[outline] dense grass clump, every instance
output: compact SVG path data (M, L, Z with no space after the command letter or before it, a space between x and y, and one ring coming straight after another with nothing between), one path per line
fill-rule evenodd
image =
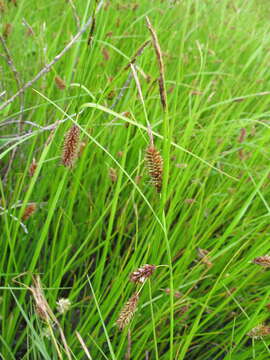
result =
M28 0L0 1L0 162L1 166L0 197L0 305L0 358L7 360L50 359L186 359L190 360L269 359L270 327L269 218L270 214L269 161L270 76L269 71L270 25L265 2L257 0L108 1L72 0Z

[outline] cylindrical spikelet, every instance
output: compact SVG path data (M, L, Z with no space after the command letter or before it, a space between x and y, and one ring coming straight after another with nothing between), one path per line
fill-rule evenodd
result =
M8 24L5 24L3 31L3 36L6 40L10 35L12 30L12 25L10 23L6 23Z
M247 334L247 335L255 339L257 339L264 336L270 335L270 327L263 324L261 324L251 329Z
M79 144L79 138L80 132L78 126L74 125L73 125L65 135L64 146L62 154L62 164L66 167L71 168L74 164L76 160L78 154Z
M65 81L60 77L58 76L56 76L54 80L55 80L55 83L57 87L61 90L64 90L66 87Z
M37 163L34 157L31 164L30 163L29 172L29 176L32 177L34 176L37 166Z
M123 330L130 322L137 308L138 301L139 299L139 295L138 293L134 293L124 306L120 313L118 318L116 322L120 330Z
M256 258L252 260L253 263L264 267L270 267L270 257L269 255L265 255L265 256L256 257Z
M158 193L160 193L162 188L162 184L163 164L163 160L159 152L154 146L155 145L150 145L146 150L146 156L145 156L147 164L150 177L152 182L156 189Z
M5 5L3 1L0 0L0 12L3 13L4 13L5 9Z
M130 281L136 283L143 283L152 275L156 268L156 267L157 266L153 265L146 264L144 265L135 271L130 274Z
M22 218L23 221L27 220L36 210L36 204L34 203L32 204L31 204L26 207L23 215Z

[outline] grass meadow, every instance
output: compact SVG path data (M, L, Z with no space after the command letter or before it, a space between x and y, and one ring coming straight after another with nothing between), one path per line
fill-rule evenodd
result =
M269 166L270 108L270 37L269 8L264 0L192 0L170 1L149 0L96 2L92 0L0 0L0 7L0 270L0 358L4 360L104 359L147 360L183 359L194 360L262 360L270 358L270 256L269 222L270 216L270 170Z

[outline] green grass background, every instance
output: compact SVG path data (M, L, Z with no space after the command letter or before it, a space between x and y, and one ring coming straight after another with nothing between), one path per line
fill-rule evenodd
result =
M66 118L57 128L48 144L49 131L25 123L23 137L18 137L17 126L10 122L19 118L20 104L18 98L0 113L1 145L1 171L3 176L14 145L19 146L6 183L0 182L1 214L0 218L1 326L0 344L2 359L58 359L51 337L44 336L45 326L35 313L33 299L25 287L12 281L13 277L26 272L18 281L30 286L32 274L40 274L46 298L56 314L56 300L63 296L72 301L71 309L63 316L57 315L75 359L87 359L75 332L80 333L93 359L124 359L127 348L127 329L120 333L115 324L120 310L136 288L129 280L129 274L144 263L169 266L158 268L141 293L138 309L130 326L131 342L131 359L199 359L203 360L236 359L270 359L269 338L252 341L246 334L256 325L270 322L270 313L266 306L270 301L269 272L250 262L254 257L269 253L269 115L269 64L270 35L269 10L264 1L252 0L184 0L175 2L141 0L135 1L106 1L96 17L96 26L92 46L87 46L87 32L61 60L54 65L51 71L25 92L23 119L44 127ZM17 0L17 6L5 1L5 10L1 15L1 32L7 23L12 24L12 31L6 41L23 83L29 80L66 45L77 30L71 6L65 0ZM137 61L138 75L144 98L145 110L138 94L134 79L112 113L110 108L128 77L129 70L123 70L140 45L151 37L144 20L148 15L158 36L164 59L168 107L167 116L162 110L156 80L160 74L152 45L147 47ZM165 172L163 193L159 196L149 182L143 156L148 143L145 112L155 133L155 144L164 158ZM81 126L81 139L87 144L72 171L59 164L64 135L73 123L69 116L81 111L80 115L72 118ZM10 96L18 89L12 73L2 56L0 62L0 90ZM82 24L93 13L94 1L73 0ZM28 231L27 235L19 222L27 205L34 202L38 210L24 223ZM197 247L209 250L213 266L209 269L197 258ZM34 157L39 165L33 178L29 178L28 169ZM58 75L68 84L64 91L59 90L53 80ZM32 26L35 35L27 36L23 18ZM109 174L110 167L117 171L117 181L112 183ZM66 356L61 346L59 332L54 331L65 360ZM244 142L238 142L243 127L246 131ZM173 297L173 291L181 291L182 297ZM148 75L150 82L143 77L141 70ZM171 296L165 290L172 287Z

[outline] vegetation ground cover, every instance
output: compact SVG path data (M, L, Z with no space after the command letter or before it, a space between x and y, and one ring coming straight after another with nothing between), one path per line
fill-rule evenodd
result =
M0 231L1 317L0 353L3 359L197 359L269 359L270 296L268 258L253 260L269 253L269 79L270 26L266 4L257 0L107 1L100 3L88 0L53 0L1 1L0 114L1 179L0 186ZM163 158L162 190L158 193L150 180L145 154L150 142L149 133L153 135L154 146ZM79 152L72 167L63 165L63 145L74 122L77 126ZM167 104L164 108L160 97L160 66L146 16L151 23L162 51ZM132 318L123 329L119 330L119 314L134 292L139 294ZM130 274L146 264L157 266L146 281L131 282ZM42 76L6 106L5 102L43 70ZM54 58L72 41L70 48L60 58ZM92 20L84 33L80 31L92 16Z

